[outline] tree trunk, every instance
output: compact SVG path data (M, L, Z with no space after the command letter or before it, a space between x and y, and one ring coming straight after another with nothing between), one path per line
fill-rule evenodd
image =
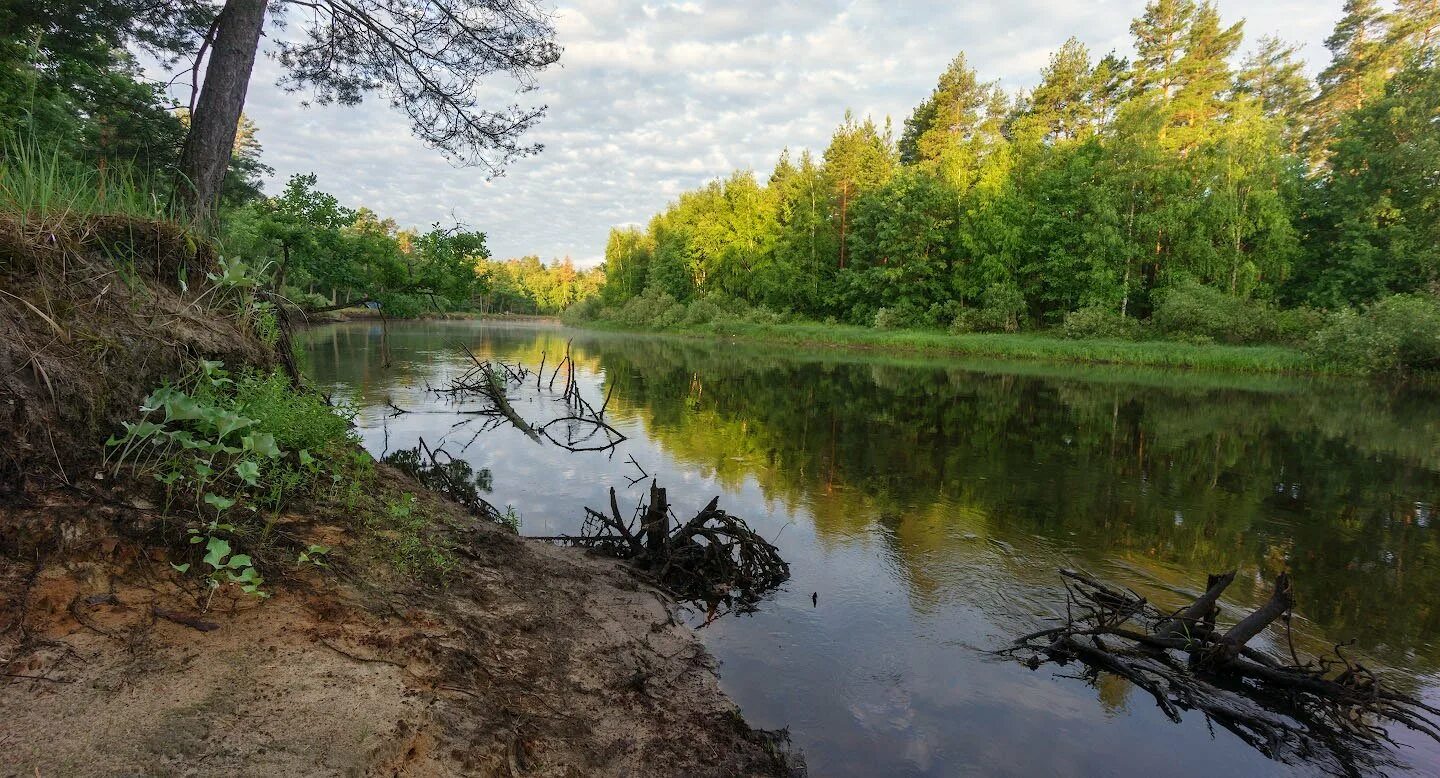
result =
M181 208L185 214L200 222L207 222L213 214L232 155L235 138L262 32L267 0L227 0L217 20L217 28L203 85L180 158L177 174L176 193Z

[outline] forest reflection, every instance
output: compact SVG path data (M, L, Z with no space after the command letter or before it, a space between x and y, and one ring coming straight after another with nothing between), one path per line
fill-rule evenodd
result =
M1026 555L1128 566L1161 597L1203 581L1205 571L1239 568L1234 597L1259 601L1266 581L1282 569L1291 569L1313 640L1357 638L1364 651L1386 662L1431 673L1440 659L1440 613L1430 604L1440 582L1440 535L1430 513L1440 488L1440 395L1434 388L1034 365L981 364L801 353L731 343L534 329L519 336L502 329L467 330L439 324L402 328L390 334L397 363L383 373L374 360L352 358L357 349L378 348L378 330L343 328L308 349L319 372L357 388L362 402L379 402L398 375L417 384L435 380L436 362L459 339L476 351L532 366L557 357L571 338L577 365L605 392L614 386L610 417L638 425L670 455L735 490L752 478L769 501L813 522L819 544L841 545L878 529L914 609L924 611L969 594L945 571L966 565L979 544L993 544ZM1042 575L1050 566L1011 575Z

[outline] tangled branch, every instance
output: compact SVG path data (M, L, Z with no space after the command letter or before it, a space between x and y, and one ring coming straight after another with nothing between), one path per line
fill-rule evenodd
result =
M629 520L622 517L614 488L610 489L609 511L586 508L580 537L545 538L582 545L600 553L626 560L645 571L681 599L706 603L712 619L722 605L728 610L751 611L764 596L790 578L789 566L780 556L777 548L755 532L740 518L719 509L717 496L689 521L672 523L673 516L665 489L652 482L648 502L638 506Z
M1345 655L1344 645L1335 645L1332 655L1301 660L1292 647L1288 664L1246 644L1278 619L1287 623L1295 601L1288 575L1277 576L1271 599L1222 632L1217 626L1219 598L1236 577L1234 571L1209 577L1205 592L1182 610L1165 613L1131 590L1120 591L1078 571L1060 570L1066 590L1066 615L1061 625L1024 635L997 653L1014 656L1033 669L1051 663L1082 662L1093 677L1102 671L1118 675L1148 693L1167 717L1179 722L1183 710L1197 710L1273 760L1314 760L1337 772L1355 775L1390 761L1382 746L1395 744L1386 727L1398 724L1440 742L1440 710L1401 690L1372 670Z

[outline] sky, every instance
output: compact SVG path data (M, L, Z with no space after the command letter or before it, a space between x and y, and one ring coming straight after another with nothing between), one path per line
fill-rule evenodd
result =
M558 42L565 50L558 65L540 75L538 89L514 98L524 104L547 104L547 115L525 140L545 144L541 154L511 163L503 176L489 181L482 169L457 167L413 137L406 121L377 94L358 107L300 107L301 98L274 87L280 68L270 57L258 59L245 111L258 127L264 161L276 170L266 189L276 193L292 173L315 172L321 187L352 207L364 205L407 226L425 227L437 221L485 231L492 256L571 257L582 266L600 262L611 227L643 223L682 192L740 168L767 175L782 148L823 150L846 110L894 120L897 134L910 110L931 91L940 72L960 50L984 79L996 79L1008 90L1032 87L1051 52L1073 34L1097 57L1111 50L1129 53L1128 23L1143 10L1144 0L988 0L984 2L904 2L897 0L748 0L661 2L570 0L554 8ZM1273 34L1298 44L1313 74L1329 58L1322 43L1341 14L1341 0L1219 0L1225 21L1246 19L1246 50L1260 35Z

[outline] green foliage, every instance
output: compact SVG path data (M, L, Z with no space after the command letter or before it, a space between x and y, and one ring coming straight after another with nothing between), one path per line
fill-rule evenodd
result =
M1271 317L1268 309L1253 302L1192 281L1184 281L1162 292L1151 319L1152 326L1161 334L1171 337L1211 342L1241 344L1265 341L1271 333L1268 323Z
M149 476L164 486L167 512L181 502L193 515L210 517L203 529L190 528L191 543L206 543L206 579L213 589L224 583L235 583L248 593L258 594L263 581L246 555L231 555L231 541L253 530L249 523L263 510L279 511L290 497L343 483L349 475L350 450L357 442L346 416L337 415L318 395L294 391L280 374L245 373L235 379L219 362L200 361L196 374L179 386L162 386L145 398L139 421L123 423L124 433L109 439L107 461L117 475L124 467L139 476Z
M153 189L152 184L134 166L124 163L109 165L104 170L70 156L60 144L44 145L33 134L12 132L0 137L0 212L15 214L23 219L52 223L70 216L121 215L147 219L162 219L169 215L164 196Z
M474 271L479 275L481 291L479 297L481 311L488 313L558 314L575 305L595 298L604 282L605 270L598 268L579 270L569 258L544 265L536 255L501 261L477 260Z
M424 233L401 229L393 219L382 218L367 208L352 209L341 205L336 197L318 189L316 175L293 175L279 196L257 199L223 213L222 244L228 254L247 257L253 264L266 268L265 280L274 287L298 290L292 301L303 301L315 309L345 302L376 301L392 317L413 317L423 313L487 307L503 284L492 275L483 233L436 225Z
M1319 362L1342 369L1369 373L1429 371L1440 369L1440 299L1427 295L1394 295L1380 300L1359 311L1345 310L1336 313L1326 327L1314 335L1306 350Z
M634 327L733 327L747 316L744 306L766 306L786 315L895 329L948 327L957 335L1062 327L1069 337L1138 337L1141 329L1200 343L1302 342L1319 325L1315 310L1275 308L1276 300L1335 308L1440 285L1440 217L1435 208L1440 139L1432 124L1440 105L1434 4L1402 3L1388 13L1371 0L1352 0L1328 45L1336 57L1314 86L1288 43L1264 37L1237 69L1243 26L1222 20L1214 3L1152 0L1131 26L1136 60L1109 55L1096 61L1078 39L1060 45L1032 91L1008 96L970 68L962 52L939 77L934 91L909 116L897 145L888 129L848 113L822 155L781 153L767 182L744 170L682 195L641 229L629 228L611 234L602 303L579 310L572 320L602 319ZM718 293L737 302L723 310L692 302Z
M1071 339L1110 339L1133 340L1139 337L1141 328L1139 322L1100 306L1092 306L1065 314L1061 330L1064 336Z
M406 493L388 503L381 530L393 535L386 546L391 564L401 573L442 581L458 564L453 552L442 543L429 536L435 522L413 494Z

